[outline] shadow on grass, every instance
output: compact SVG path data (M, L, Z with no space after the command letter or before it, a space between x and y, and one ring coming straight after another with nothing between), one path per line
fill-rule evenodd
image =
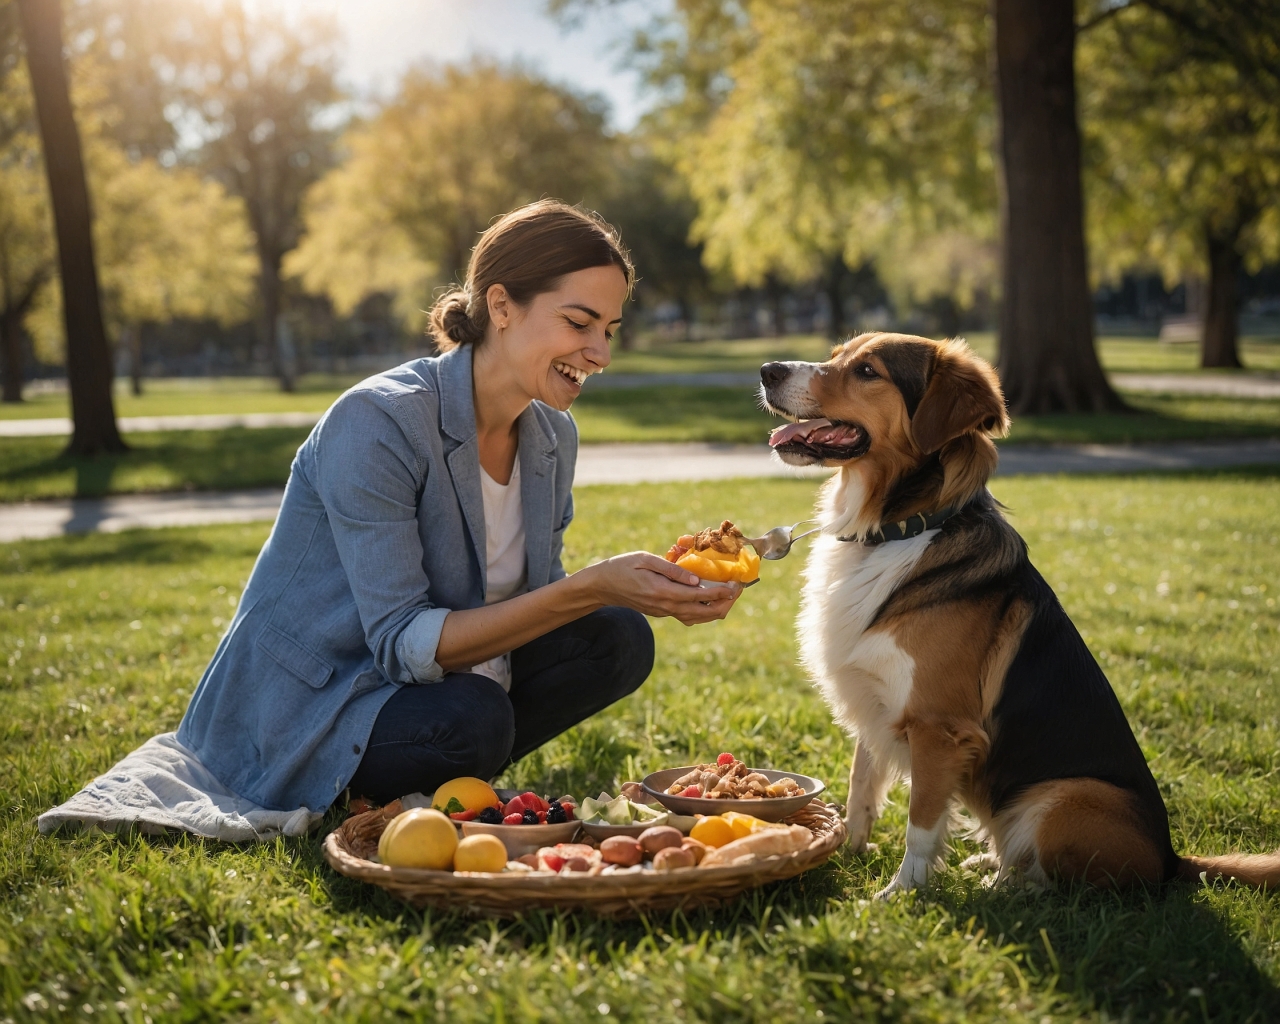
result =
M0 563L0 571L53 572L85 567L99 567L110 564L147 564L154 565L192 562L215 555L228 555L226 541L216 546L189 530L153 530L139 529L118 533L60 537L53 541L33 541L22 544L20 558ZM252 543L244 543L245 553L252 555L261 545L261 538L255 534Z
M1176 882L1163 887L1116 892L1080 885L1037 893L1012 888L950 887L931 896L958 921L972 921L971 930L984 929L995 942L1021 942L1027 959L1046 976L1058 976L1057 989L1091 1007L1125 1019L1196 1019L1230 1021L1275 1020L1280 1016L1280 988L1260 970L1224 916L1208 904L1202 889Z
M236 428L217 431L181 431L129 435L130 452L87 458L66 456L64 438L0 438L0 500L14 501L35 498L72 497L98 497L111 493L156 491L221 490L282 485L287 479L294 454L308 433L307 428Z

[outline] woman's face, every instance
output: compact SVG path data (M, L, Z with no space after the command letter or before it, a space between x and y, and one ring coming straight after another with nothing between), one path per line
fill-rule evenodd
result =
M555 290L536 295L525 308L512 301L503 286L495 285L489 289L490 328L482 345L491 348L489 366L501 365L503 374L509 374L530 399L539 400L557 409L566 411L582 391L582 383L590 374L602 371L611 362L609 343L620 322L627 291L626 279L617 267L607 266L584 269L564 276Z

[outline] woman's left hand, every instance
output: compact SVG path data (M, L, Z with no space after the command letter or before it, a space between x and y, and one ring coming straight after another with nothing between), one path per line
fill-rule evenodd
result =
M618 555L573 574L592 590L600 604L625 606L654 617L674 617L686 625L712 621L726 617L743 589L737 583L720 583L704 588L696 575L655 554L640 551Z

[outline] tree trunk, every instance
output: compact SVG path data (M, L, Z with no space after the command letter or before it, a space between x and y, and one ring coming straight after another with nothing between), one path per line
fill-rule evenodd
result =
M1204 321L1201 361L1202 368L1242 368L1238 350L1238 283L1241 260L1237 247L1240 228L1219 233L1206 229L1206 236L1209 270L1208 301Z
M780 282L776 276L771 274L766 277L765 286L769 304L773 335L775 337L782 337L785 332L785 320L783 308L784 290Z
M282 340L280 331L281 285L278 261L261 258L260 263L260 287L263 306L261 326L262 341L267 350L282 391L291 393L295 388L293 368L282 349Z
M60 0L19 0L27 57L55 221L66 333L66 357L74 430L67 452L84 455L127 450L116 424L113 402L111 354L102 318L91 230L91 213L79 137L69 95L62 40Z
M828 336L834 342L844 341L847 330L844 306L844 282L847 275L847 269L842 255L837 255L831 261L823 284L830 308L830 318L828 326Z
M1103 373L1094 345L1093 313L1086 266L1080 162L1081 156L1074 81L1074 6L1071 0L992 0L995 34L997 93L1000 114L1002 273L1003 294L999 320L999 371L1011 412L1025 414L1126 409Z
M0 316L0 356L3 360L3 378L2 401L6 403L18 403L22 401L22 390L24 371L21 319L13 310L5 310Z
M120 336L121 346L129 352L130 368L131 391L135 397L143 394L142 378L143 374L142 359L142 329L140 325L126 325L121 329Z

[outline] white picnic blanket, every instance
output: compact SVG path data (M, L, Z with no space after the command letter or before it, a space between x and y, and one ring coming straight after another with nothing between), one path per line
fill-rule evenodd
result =
M307 833L323 816L304 807L289 811L268 810L224 787L190 750L177 741L174 732L155 736L62 804L40 815L37 828L45 835L66 824L112 831L135 824L150 835L168 829L184 830L206 838L231 842L262 841L281 835L295 836Z

